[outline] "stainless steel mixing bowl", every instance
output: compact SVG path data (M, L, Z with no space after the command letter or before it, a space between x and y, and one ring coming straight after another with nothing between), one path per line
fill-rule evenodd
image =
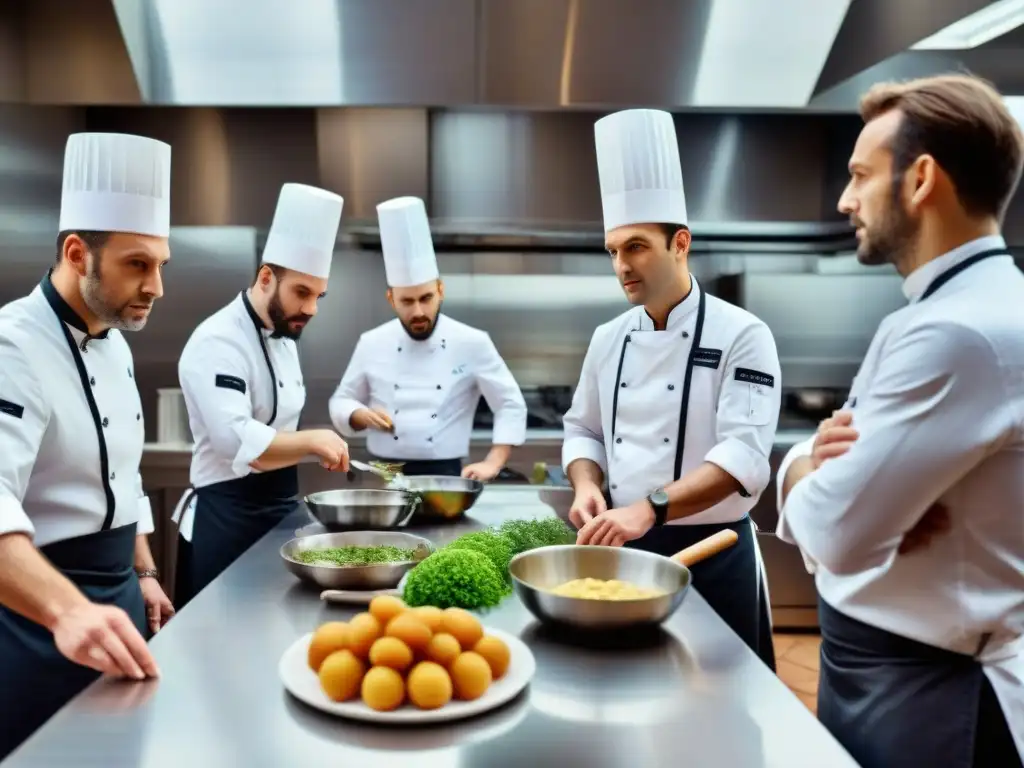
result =
M376 489L348 489L325 491L308 495L304 500L312 515L329 530L348 529L382 529L406 526L419 504L418 497L400 490Z
M567 545L543 547L521 553L512 559L509 568L514 590L530 612L543 623L585 630L616 630L660 625L680 607L690 587L692 575L686 564L692 565L734 544L738 538L734 531L724 530L695 544L670 558L638 550L618 547ZM629 600L602 600L568 597L554 594L550 590L567 582L584 578L624 581L641 588L653 588L665 592L659 596Z
M395 480L400 486L419 497L420 504L415 513L416 518L442 518L448 520L453 520L461 517L474 505L484 488L484 484L479 480L448 476L403 476Z
M355 531L340 533L331 533L295 538L281 546L280 554L287 568L300 579L326 589L366 590L375 589L386 589L396 587L406 572L435 549L429 540L409 533L394 531ZM414 550L423 546L423 557L406 561L364 566L331 566L309 565L295 559L294 555L299 552L318 549L338 548L349 546L391 546Z

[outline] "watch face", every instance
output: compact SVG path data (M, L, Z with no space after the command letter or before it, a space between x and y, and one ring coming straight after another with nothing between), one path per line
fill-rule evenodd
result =
M669 498L666 492L662 488L654 491L650 494L649 499L653 504L660 505L667 505L669 502Z

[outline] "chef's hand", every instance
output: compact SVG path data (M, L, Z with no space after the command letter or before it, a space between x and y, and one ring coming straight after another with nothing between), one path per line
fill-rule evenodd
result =
M86 602L61 614L53 628L55 645L64 656L73 662L116 677L128 677L141 680L147 677L159 677L159 670L145 641L125 611L117 607Z
M577 487L572 505L569 512L569 522L578 529L590 522L594 517L603 513L607 510L606 500L599 486L593 483L584 483Z
M146 608L147 619L151 631L155 634L175 614L175 609L163 590L159 582L155 577L148 576L140 579L139 581Z
M463 478L479 480L483 482L487 482L493 479L503 468L499 465L495 465L485 461L468 465L462 469L461 475Z
M359 431L369 429L373 429L388 432L393 430L393 421L387 412L382 409L376 408L360 408L354 412L350 417L349 422L352 427Z
M576 544L581 545L612 546L621 546L627 541L638 539L650 530L655 521L655 511L648 501L644 499L629 506L609 510L594 517L579 530Z
M950 520L947 509L937 502L927 511L913 528L905 534L898 548L898 553L904 555L928 546L933 538L948 531L950 527Z
M825 461L845 454L860 435L852 426L853 413L846 411L835 411L833 416L822 421L817 430L813 446L811 458L814 469L818 469Z
M311 454L318 456L323 467L331 471L338 471L347 472L349 468L349 452L347 443L336 433L331 429L311 430L309 450Z

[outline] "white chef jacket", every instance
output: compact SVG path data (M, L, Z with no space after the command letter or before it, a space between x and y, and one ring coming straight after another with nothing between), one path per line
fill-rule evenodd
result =
M579 458L595 461L606 474L613 507L627 506L675 480L675 462L687 363L692 345L702 289L694 278L691 292L669 315L665 330L657 331L643 307L636 307L597 328L590 343L570 409L564 417L563 469ZM781 402L781 371L774 339L769 328L750 312L706 294L706 313L692 374L680 477L708 461L732 475L744 489L701 513L669 522L682 525L735 522L750 513L770 479L769 457L774 442Z
M108 514L108 488L114 505L111 529L137 523L137 534L150 534L154 528L149 499L144 495L139 471L145 438L140 397L135 380L132 352L119 330L110 330L96 338L87 335L86 326L46 279L30 295L0 307L0 534L22 532L31 535L37 547L101 531ZM99 423L94 419L77 364L63 331L66 327L79 350L80 358L97 411ZM100 433L105 447L101 453Z
M993 635L981 657L1022 754L1024 750L1024 349L1024 277L1009 255L990 258L962 271L923 302L921 296L934 278L984 250L1006 247L1001 236L977 239L915 270L903 283L910 304L884 319L853 382L848 403L859 438L845 455L828 461L796 485L780 509L779 537L799 546L816 577L817 590L830 605L856 620L940 648L975 655L985 632ZM919 552L897 555L901 539L936 501L948 509L952 527ZM778 473L779 488L794 459L811 454L812 439L791 448Z
M393 434L369 429L367 448L372 455L401 460L448 460L467 456L476 407L482 394L493 413L493 444L517 446L525 443L527 410L521 390L487 333L443 315L439 315L435 329L429 340L413 341L396 318L361 335L342 379L328 405L334 426L346 437L356 434L348 420L360 407L381 408L390 414L394 425Z
M229 304L202 322L188 340L179 359L178 372L194 442L189 478L194 488L244 477L255 471L249 465L265 452L279 431L296 431L306 394L296 342L291 339L274 336L254 311L244 291ZM184 511L180 501L172 519L179 521L182 535L190 541L195 507L194 496ZM192 496L187 493L182 502Z

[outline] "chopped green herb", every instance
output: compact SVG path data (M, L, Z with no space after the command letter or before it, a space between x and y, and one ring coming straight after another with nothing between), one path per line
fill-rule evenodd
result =
M485 530L466 534L456 539L448 545L446 549L466 549L476 551L487 557L510 587L511 579L508 573L509 563L513 556L513 552L507 540L494 532Z
M414 560L414 550L389 546L355 546L306 550L294 554L293 558L302 563L310 565L321 565L342 567L381 564L396 562L406 562Z
M512 520L504 523L498 527L497 533L509 543L514 556L523 552L540 547L557 545L572 544L576 542L576 533L563 521L559 518L546 518L534 520Z

